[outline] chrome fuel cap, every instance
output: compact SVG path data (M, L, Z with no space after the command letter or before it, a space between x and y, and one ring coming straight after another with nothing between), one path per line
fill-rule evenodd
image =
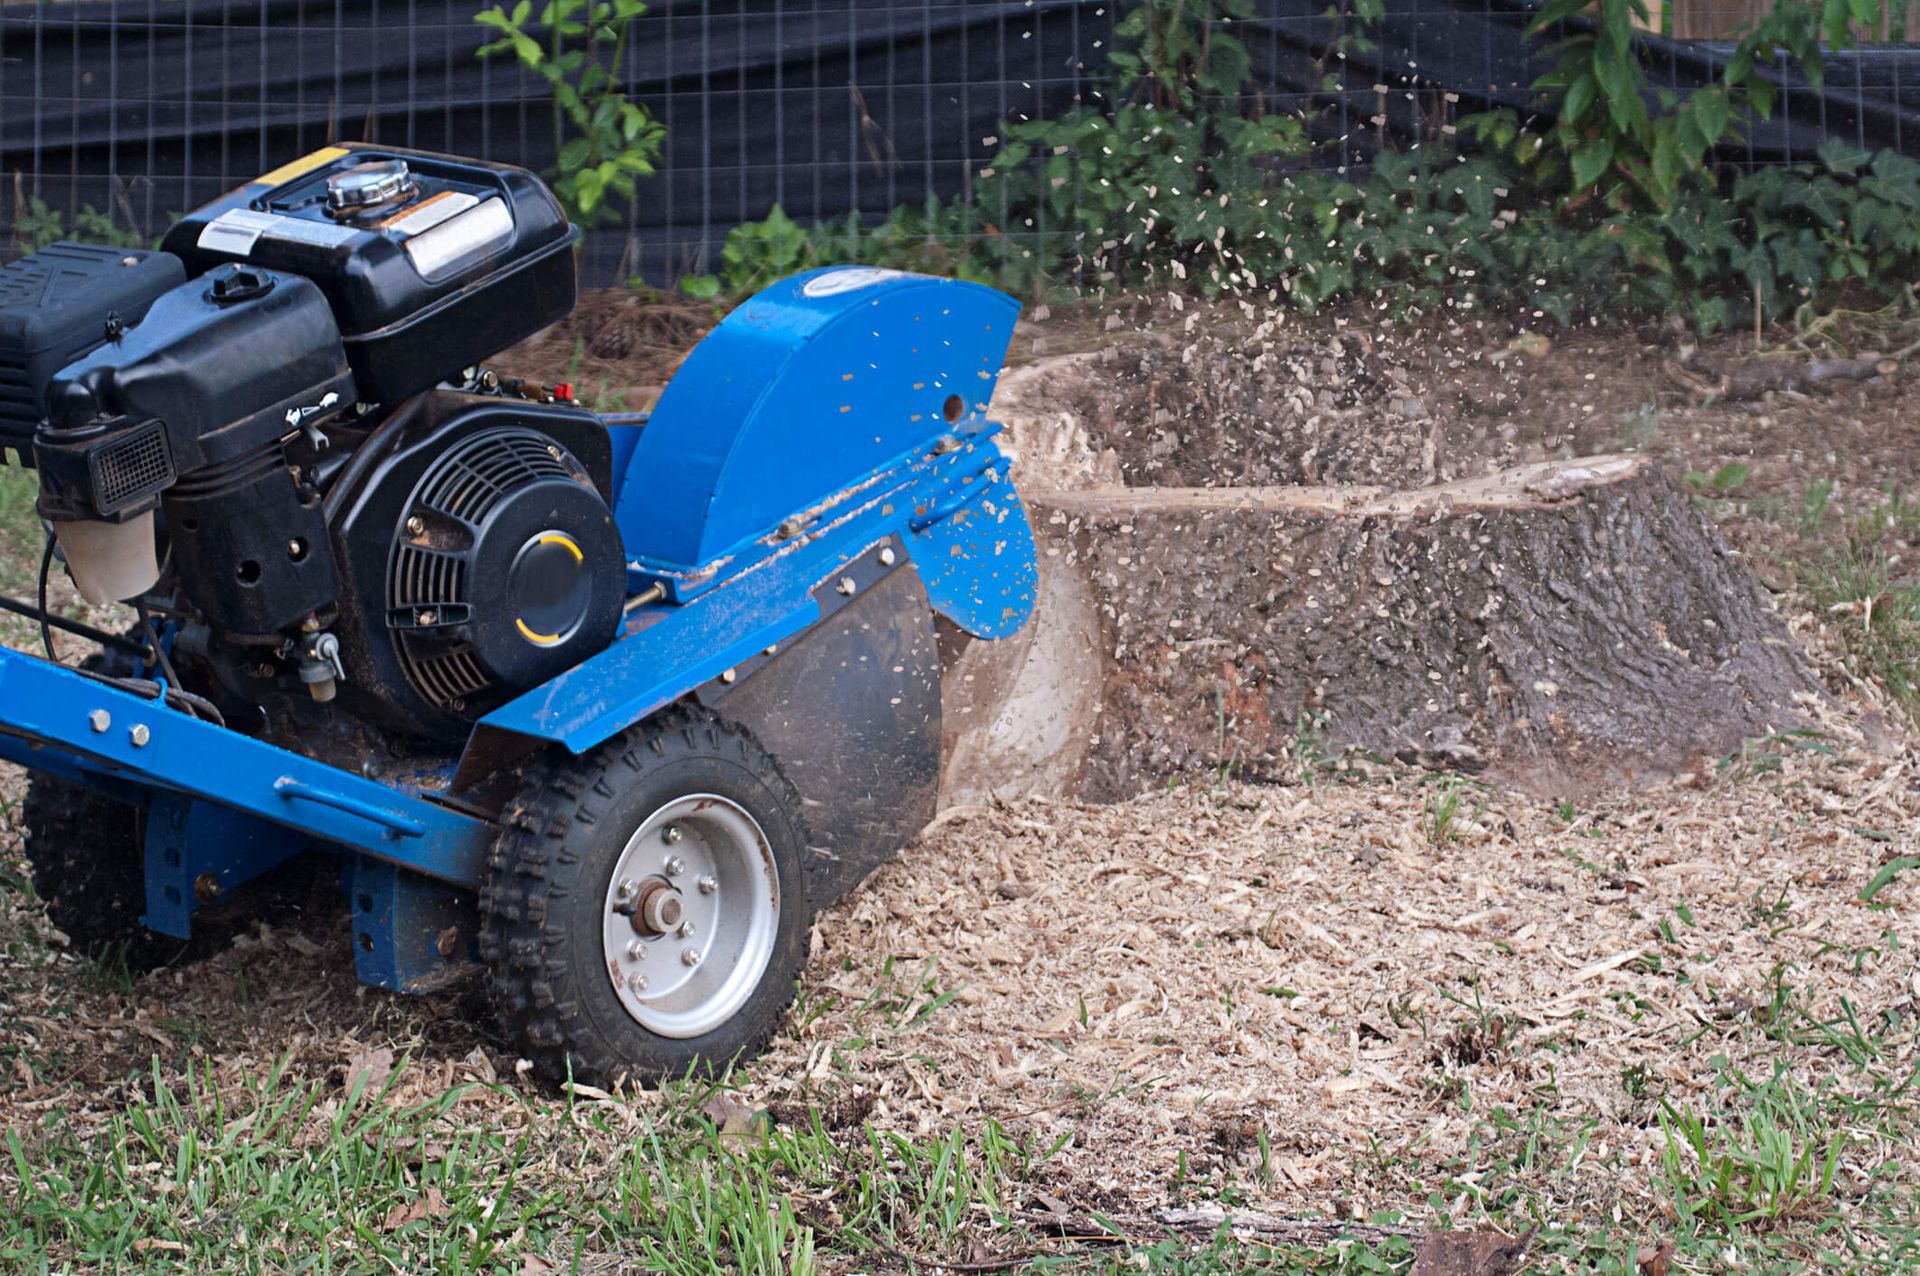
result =
M405 160L392 159L362 163L332 175L327 182L327 203L330 210L339 213L377 206L411 194L416 189Z

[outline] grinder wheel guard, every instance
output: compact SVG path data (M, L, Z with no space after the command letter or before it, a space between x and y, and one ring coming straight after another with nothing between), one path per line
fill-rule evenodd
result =
M48 562L95 604L131 603L143 620L130 636L103 635L23 600L7 605L99 642L115 657L70 667L28 652L0 651L0 756L30 768L33 812L92 801L135 812L128 836L79 846L86 822L40 818L28 845L40 881L121 884L90 895L89 934L185 940L255 895L237 890L314 851L335 857L360 980L393 991L428 992L483 971L503 1028L546 1076L608 1082L730 1067L777 1033L804 963L810 919L888 858L932 817L942 755L939 618L982 641L1015 633L1035 605L1034 541L988 410L1019 306L982 285L858 266L809 271L747 298L689 354L651 413L597 416L552 387L491 370L485 361L571 312L577 233L540 179L512 166L348 143L300 157L181 219L151 252L63 242L0 268L0 455L36 471Z

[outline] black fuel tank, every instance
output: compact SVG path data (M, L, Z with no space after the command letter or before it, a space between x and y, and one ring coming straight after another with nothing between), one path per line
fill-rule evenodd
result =
M195 273L222 262L240 262L303 275L316 283L333 308L363 400L390 404L441 382L567 315L575 302L574 230L550 192L534 175L522 169L388 147L348 143L312 153L187 216L168 233L163 244Z
M48 389L48 421L35 442L39 451L102 425L110 430L156 419L165 424L174 469L183 474L251 452L304 422L352 404L356 391L332 316L317 288L305 278L262 270L228 267L172 289L153 302L145 322L61 370Z

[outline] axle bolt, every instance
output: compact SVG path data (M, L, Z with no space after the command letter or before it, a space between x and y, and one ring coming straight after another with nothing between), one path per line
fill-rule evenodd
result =
M717 890L717 881L713 875L703 875L698 880L698 888L701 893L711 895Z
M129 729L129 737L132 745L137 748L144 747L150 741L150 729L144 724L136 724Z
M633 920L633 930L645 935L659 935L672 930L682 922L684 909L680 894L658 880L643 894Z
M682 839L683 834L681 829L676 825L669 824L662 829L662 839L664 843L671 846L679 843ZM679 872L678 868L670 871Z
M696 949L689 948L682 951L682 963L689 967L697 966L701 959L701 953Z
M626 955L630 960L639 961L646 959L648 950L645 944L636 940L628 943L626 950Z
M111 727L111 716L105 709L95 709L89 715L89 723L94 733L105 733Z

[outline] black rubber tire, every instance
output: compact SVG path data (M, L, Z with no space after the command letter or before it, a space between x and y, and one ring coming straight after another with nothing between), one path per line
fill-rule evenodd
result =
M145 971L169 964L187 953L191 941L153 933L139 922L147 904L144 871L144 812L86 787L46 773L33 772L20 812L34 891L44 903L50 923L68 937L71 950L94 960L123 958L129 971Z
M77 783L34 770L21 809L21 822L34 891L44 903L50 923L67 936L72 950L95 960L121 955L130 971L149 970L171 963L187 953L191 941L152 933L139 923L146 904L144 869L144 812ZM132 676L137 672L132 659L117 651L99 651L82 661L81 668L113 676Z
M507 804L482 895L480 945L497 1017L519 1051L546 1077L609 1084L621 1078L649 1083L686 1074L714 1075L761 1050L781 1022L806 959L811 913L803 883L804 826L800 797L769 754L742 728L704 714L672 708L582 756L550 758L529 767L516 798ZM704 791L729 798L753 815L771 846L782 885L777 931L766 973L734 1018L703 1036L677 1040L649 1032L627 1013L610 983L603 957L601 913L617 862L632 833L655 811L679 797Z

